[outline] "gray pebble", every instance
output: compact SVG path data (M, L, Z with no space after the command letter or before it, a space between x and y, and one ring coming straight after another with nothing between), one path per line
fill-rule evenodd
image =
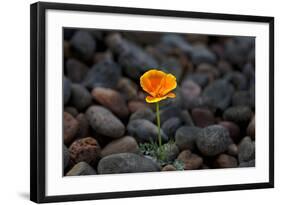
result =
M74 166L66 175L67 176L72 176L89 175L95 175L96 173L96 172L88 163L84 162L80 162L75 165Z
M118 138L123 136L125 132L125 128L122 122L107 109L101 106L90 106L86 112L86 116L92 128L93 129L98 133L106 136L114 138Z
M148 172L152 172L159 171L160 167L153 161L152 160L142 156L136 154L130 153L119 153L121 154L116 154L110 155L101 159L98 165L98 173L100 174L104 174L125 173L129 173Z

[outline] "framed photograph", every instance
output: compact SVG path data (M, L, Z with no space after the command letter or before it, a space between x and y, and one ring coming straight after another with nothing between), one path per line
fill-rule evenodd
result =
M31 146L30 199L36 203L177 194L267 188L274 188L274 18L272 17L148 9L40 2L31 5Z

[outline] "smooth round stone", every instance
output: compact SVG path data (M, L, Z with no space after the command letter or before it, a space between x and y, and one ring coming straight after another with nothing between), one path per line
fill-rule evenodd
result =
M118 81L117 88L124 97L126 100L130 100L138 98L137 97L137 90L138 86L131 80L128 78L122 77L124 78L122 78Z
M212 102L214 107L218 108L216 109L224 110L228 107L231 101L232 95L234 91L234 87L226 81L224 80L216 80L205 88L203 92L203 96L210 99Z
M127 105L124 99L119 92L109 88L105 88L97 87L92 90L91 94L96 101L110 110L119 117L121 118L125 118L128 116L129 112Z
M116 33L107 37L107 43L109 47L118 57L118 61L119 63L122 67L127 76L128 76L133 79L139 79L140 76L145 72L152 68L156 68L158 67L158 63L157 62L152 56L137 45L121 37L121 35L117 33Z
M202 63L197 66L196 72L201 73L207 74L207 75L209 79L209 81L213 81L219 76L219 72L216 67L215 68L212 64L206 63Z
M176 48L180 50L186 54L190 55L191 54L193 49L192 45L187 42L183 37L177 34L164 34L161 40L162 43L171 48Z
M68 77L72 82L77 83L81 83L85 77L89 69L88 68L86 65L74 58L71 58L66 61L66 72Z
M70 157L74 163L82 162L83 161L88 163L92 165L96 164L100 157L100 153L101 149L98 143L95 139L91 137L89 137L85 138L79 139L73 142L69 148Z
M164 132L170 139L174 137L177 130L181 125L182 124L182 120L180 118L174 117L172 118L168 119L170 120L165 121L161 127L161 128Z
M192 112L192 118L196 126L204 128L215 123L215 119L214 115L210 110L201 108L193 108L191 114Z
M247 77L247 79L251 81L251 80L255 79L255 69L253 65L254 64L248 63L246 64L245 64L242 70L243 74Z
M124 72L130 77L133 79L139 79L142 74L143 73L147 71L151 68L157 68L158 64L156 60L148 53L143 50L139 47L131 43L129 44L130 50L128 53L123 53L119 55L119 57L118 61L122 66L124 68Z
M118 153L120 154L115 154L107 156L101 159L99 163L98 164L98 173L101 174L109 174L126 173L130 173L149 172L153 172L160 171L160 168L157 163L152 160L142 156L132 153Z
M213 43L209 46L211 51L214 52L218 59L224 58L224 50L223 45L217 42L215 43Z
M217 59L216 58L215 54L206 47L202 45L196 45L195 47L194 45L191 56L192 58L192 62L197 65L201 63L208 63L215 64Z
M238 166L238 163L235 157L225 154L220 154L215 160L214 165L215 163L215 167L220 168L234 168Z
M227 129L220 125L211 125L211 126L204 128L201 135L199 135L201 136L196 138L196 143L197 147L201 153L205 156L214 156L221 153L226 151L227 150L229 145L233 143L229 135L229 133Z
M156 125L149 121L144 119L138 119L136 120L130 121L127 126L127 128L129 135L133 136L137 141L142 143L145 142L150 142L151 140L156 141L158 141L158 128ZM162 142L164 142L168 141L168 137L167 136L163 131L164 130L160 129L160 135L162 139Z
M201 138L202 133L202 129L197 127L183 126L184 127L180 127L176 132L175 137L175 143L179 148L180 150L191 149L189 150L194 150L195 148L195 143L197 138Z
M77 132L79 128L79 124L77 120L70 114L66 112L64 112L63 118L64 116L63 122L63 126L64 142L67 145L73 141Z
M71 83L69 79L65 77L62 79L64 79L63 88L64 105L66 105L68 102L71 96Z
M253 117L247 128L247 135L249 136L253 139L255 139L255 117Z
M153 122L155 118L155 115L150 108L142 108L144 109L139 109L131 115L129 120L131 121L134 120L141 119L145 119L149 121Z
M113 59L112 53L111 52L107 50L108 51L102 52L96 52L94 56L94 63L99 63L105 61L112 61Z
M237 91L237 93L236 91L232 97L232 105L235 106L243 106L254 107L254 103L255 103L252 98L251 95L250 91Z
M245 63L248 59L247 59L250 52L255 43L253 42L255 41L254 38L244 37L235 37L232 39L230 39L226 42L225 47L225 56L227 60L233 64L238 66L241 68Z
M92 36L86 31L82 30L76 32L75 33L71 39L70 42L71 47L74 52L77 56L83 60L87 61L91 59L93 57L96 47L96 43Z
M233 85L236 89L237 90L245 90L247 88L248 84L248 82L245 76L240 72L233 72L228 74L223 78Z
M232 156L237 156L238 154L238 149L237 145L233 143L234 144L229 145L227 150L227 154L231 155Z
M64 112L66 112L70 114L74 117L75 117L80 113L78 111L75 107L69 106L65 107L64 108Z
M255 160L250 160L252 161L244 162L240 163L239 166L240 167L255 167Z
M185 125L188 126L194 126L194 123L190 114L188 111L189 110L182 110L181 113L181 118Z
M197 84L202 88L206 86L209 82L209 78L207 74L199 73L189 73L191 74L187 74L187 77L186 75L185 80L189 80L192 81Z
M111 60L105 60L96 64L89 70L85 79L83 83L87 88L92 89L96 87L112 88L116 88L119 80L121 76L121 70L120 66Z
M74 166L66 175L67 176L74 176L89 175L93 175L97 174L96 172L88 163L84 162L80 162L75 165Z
M203 162L203 161L202 157L198 156L197 154L193 154L190 150L185 150L181 152L177 158L177 160L182 161L184 164L184 169L187 170L193 170L198 169L202 166Z
M238 142L241 138L240 133L240 127L236 124L234 122L228 121L222 121L218 123L220 124L219 125L223 126L224 127L228 130L230 136L234 142Z
M138 144L134 138L130 136L126 136L119 139L114 140L108 144L103 148L101 152L101 156L104 157L112 154L123 153L137 153L139 150Z
M142 101L134 100L130 101L128 103L128 108L131 114L132 113L133 113L140 109L148 108L149 106Z
M231 107L226 110L225 111L223 114L223 118L228 121L232 121L240 125L246 125L250 120L252 116L252 112L250 108L246 106L234 106L236 107Z
M217 67L221 74L224 75L232 71L233 69L233 68L229 62L224 60L220 60L218 63Z
M107 109L101 106L90 106L86 112L86 116L93 130L102 135L114 138L118 138L123 136L125 132L125 128L122 122Z
M79 128L75 136L76 136L77 139L86 137L90 136L90 130L89 123L84 113L80 113L80 114L76 116L76 120L78 121L79 127Z
M161 109L161 105L160 108L160 118L161 124L162 124L169 119L173 117L180 117L181 115L181 111L179 107L172 106Z
M85 88L79 84L72 84L71 87L71 94L70 103L76 108L81 111L82 110L86 109L92 102L92 98L91 95L86 88Z
M217 106L216 106L211 98L204 96L203 97L202 95L197 98L195 98L191 100L186 100L183 102L185 110L186 109L191 110L195 108L202 108L212 110L210 111L215 112L217 108Z
M242 139L238 147L238 158L240 163L245 162L251 161L251 160L255 159L255 142L251 140L251 138L247 136Z
M161 171L176 171L177 170L174 166L169 164L169 165L164 166Z
M63 146L63 157L64 169L68 166L70 159L68 148L64 145Z
M181 92L183 96L183 99L188 101L192 101L194 99L198 98L200 96L201 92L201 87L193 81L191 80L186 80L182 82L181 87Z

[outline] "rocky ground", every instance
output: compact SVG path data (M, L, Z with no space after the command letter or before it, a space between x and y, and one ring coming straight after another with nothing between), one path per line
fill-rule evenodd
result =
M63 81L64 105L64 137L64 146L63 150L64 162L64 174L68 176L82 175L161 171L246 167L255 166L255 43L254 38L246 37L238 37L168 34L136 32L114 32L94 30L84 30L64 29L64 77ZM150 144L150 139L157 140L157 130L154 105L148 104L144 100L146 95L142 90L139 84L139 78L143 73L152 68L161 69L176 76L178 84L176 91L177 98L162 101L160 105L161 127L161 133L162 139L165 143L166 161L160 162L155 159L151 153L154 149Z

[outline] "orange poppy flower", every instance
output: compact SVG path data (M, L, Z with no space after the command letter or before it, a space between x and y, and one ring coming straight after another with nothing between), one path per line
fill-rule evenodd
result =
M174 98L176 97L175 93L170 92L176 88L177 84L175 75L170 74L166 74L165 72L158 70L154 69L148 71L141 76L140 81L141 86L145 92L146 90L146 92L150 95L146 97L146 102L151 103L159 102L160 101L167 98Z

